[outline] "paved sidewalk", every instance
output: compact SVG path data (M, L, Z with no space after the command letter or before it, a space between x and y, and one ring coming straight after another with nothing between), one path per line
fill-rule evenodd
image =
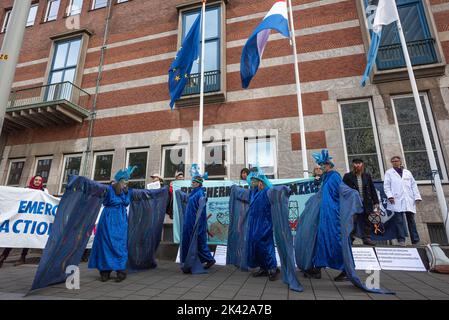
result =
M333 270L326 270L323 274L323 279L317 280L306 279L298 272L298 277L305 289L303 293L299 293L288 290L286 285L280 280L271 282L264 278L252 278L248 272L243 272L231 266L222 267L214 265L208 274L198 275L184 275L179 269L178 265L170 261L160 261L157 269L132 274L123 282L117 283L112 280L105 283L99 282L99 276L96 270L89 270L86 263L80 264L81 286L80 290L69 290L62 284L43 289L24 298L31 285L38 265L26 265L14 267L12 263L5 263L0 272L0 299L98 299L113 300L117 299L134 300L162 299L166 300L181 299L201 300L205 299L224 300L257 300L261 299L278 300L384 300L408 300L412 299L427 300L449 300L449 275L445 275L422 272L402 272L382 271L380 279L382 287L395 291L397 295L384 295L368 294L357 288L348 282L336 283L331 280L338 273ZM360 277L364 279L368 276L361 271Z

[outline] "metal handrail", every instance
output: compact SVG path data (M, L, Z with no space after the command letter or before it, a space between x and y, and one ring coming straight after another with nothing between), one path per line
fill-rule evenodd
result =
M32 107L38 104L43 104L56 101L64 100L69 102L85 111L89 111L88 102L90 98L90 94L69 81L65 81L63 82L32 87L28 88L15 90L11 90L10 100L6 111L10 111L14 109L21 109L25 107Z
M411 60L413 65L421 65L437 63L438 59L434 46L435 40L434 38L420 40L407 42L407 45ZM379 47L379 50L377 58L377 65L379 70L384 70L405 67L405 61L401 46L401 44L391 44Z
M220 91L221 87L221 73L219 69L214 71L208 71L204 73L204 81L205 85L204 89L205 93L209 92L213 92ZM200 73L194 73L196 74L191 74L183 92L183 95L191 95L200 93Z

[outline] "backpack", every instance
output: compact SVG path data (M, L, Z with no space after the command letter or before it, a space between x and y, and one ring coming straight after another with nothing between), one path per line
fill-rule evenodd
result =
M429 267L430 267L429 271L431 271L439 273L449 274L449 259L445 254L442 249L441 249L439 244L428 244L426 247L426 251L429 261Z

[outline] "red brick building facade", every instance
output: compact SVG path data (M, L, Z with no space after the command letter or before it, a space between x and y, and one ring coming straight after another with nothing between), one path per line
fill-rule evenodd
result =
M188 154L197 154L188 146L195 136L193 126L198 119L198 97L193 79L191 85L193 94L186 94L170 111L167 79L168 69L176 54L191 17L199 10L201 1L181 0L113 0L110 12L106 0L33 1L34 8L26 31L2 138L4 146L0 172L0 183L24 186L35 173L44 174L51 194L62 194L67 173L81 173L103 182L109 181L115 171L129 164L140 164L140 169L132 183L142 186L149 182L152 172L160 172L166 179L173 179L175 170L188 170L188 166L176 166L168 160L169 150L175 150L185 163L189 163ZM360 85L370 41L369 28L371 10L376 1L354 0L293 0L305 126L310 169L313 165L311 153L328 147L341 173L349 170L352 157L363 156L376 179L382 179L391 157L397 154L405 158L407 167L419 178L424 201L419 208L418 227L425 240L435 237L441 228L441 218L428 175L427 160L421 144L422 132L406 115L414 113L411 90L397 46L394 29L388 31L380 51L381 56L370 82L364 89ZM262 65L248 90L242 90L239 71L242 48L251 33L273 4L273 0L208 0L206 71L210 72L211 85L207 91L204 116L205 132L204 138L206 158L221 150L223 163L207 164L215 179L237 179L241 168L254 163L255 146L267 147L261 155L269 174L278 178L297 177L302 173L302 164L292 51L289 40L273 33L263 57ZM433 137L435 150L444 180L449 182L446 163L449 153L449 1L439 0L397 1ZM0 0L0 28L4 29L13 0ZM102 51L107 23L106 44ZM74 5L83 3L80 12Z

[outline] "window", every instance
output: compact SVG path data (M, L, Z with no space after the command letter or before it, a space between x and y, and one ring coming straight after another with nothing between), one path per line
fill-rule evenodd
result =
M148 149L139 149L135 150L127 150L127 156L126 167L131 166L137 166L137 167L132 174L129 182L129 186L133 188L145 189L145 184L147 173L148 154Z
M186 149L185 147L175 146L164 146L162 149L162 169L161 171L165 180L170 181L174 180L176 172L179 171L183 172L185 177L185 169Z
M38 9L38 4L31 5L28 17L26 26L33 26L35 22L36 17Z
M340 115L342 123L342 130L345 147L348 172L354 158L359 158L364 161L366 171L371 174L374 180L382 180L383 172L382 160L372 105L369 99L364 101L345 102L340 104Z
M433 39L430 31L425 12L423 1L417 0L396 0L399 14L403 28L411 60L413 65L419 65L430 64L438 62ZM396 24L393 23L384 27L382 31L382 36L377 58L377 66L379 70L383 70L397 68L405 67L405 62L401 46L398 32ZM379 0L365 0L365 5L377 6ZM372 11L367 8L366 13Z
M108 184L111 182L112 172L113 152L99 152L95 154L94 158L94 162L93 169L94 167L92 178L96 181L102 183Z
M107 6L108 2L108 0L93 0L92 6L92 10L95 9L103 8Z
M11 11L13 10L7 10L5 13L3 24L1 31L2 32L6 32L7 26L8 26L11 15Z
M209 180L223 180L229 178L228 175L227 157L228 155L228 145L222 142L214 143L208 143L203 146L203 153L204 165L205 167L204 172L208 172Z
M76 71L81 44L81 38L76 38L55 43L55 48L51 71L49 77L49 82L50 86L47 87L47 101L65 99L69 100L71 97L71 92L72 88L71 84L63 82L73 83L75 80Z
M11 186L18 187L20 184L22 173L25 163L25 159L17 159L13 160L10 160L10 163L8 173L7 182L7 186Z
M206 8L206 21L205 48L205 92L209 92L220 91L220 73L221 59L220 55L221 47L221 10L219 6L210 6ZM194 62L188 84L187 84L183 93L184 95L199 94L200 92L200 86L199 81L201 68L200 64L201 58L198 61ZM183 41L199 14L201 9L196 9L198 10L185 12L182 15L182 39Z
M70 0L70 3L68 8L67 9L67 15L70 16L81 14L83 4L83 0Z
M71 175L79 175L81 166L82 158L82 154L75 154L71 155L64 155L63 170L60 186L60 194L63 194L68 183L68 176Z
M60 4L60 0L49 0L47 6L47 8L45 17L44 22L53 21L57 19Z
M250 138L245 141L245 145L246 167L250 169L258 164L268 178L272 179L277 177L277 160L276 153L277 155L276 141L274 137L259 137L257 138Z
M407 169L412 172L416 180L431 180L431 171L423 136L422 130L420 124L416 107L413 96L403 96L392 98L396 124L401 141L404 157L403 162ZM421 94L421 101L432 145L440 175L443 180L447 180L447 175L435 126L429 102L426 94Z
M36 158L36 166L34 171L35 175L39 175L42 176L44 185L45 187L47 183L50 171L52 162L52 157L38 157L40 158Z

